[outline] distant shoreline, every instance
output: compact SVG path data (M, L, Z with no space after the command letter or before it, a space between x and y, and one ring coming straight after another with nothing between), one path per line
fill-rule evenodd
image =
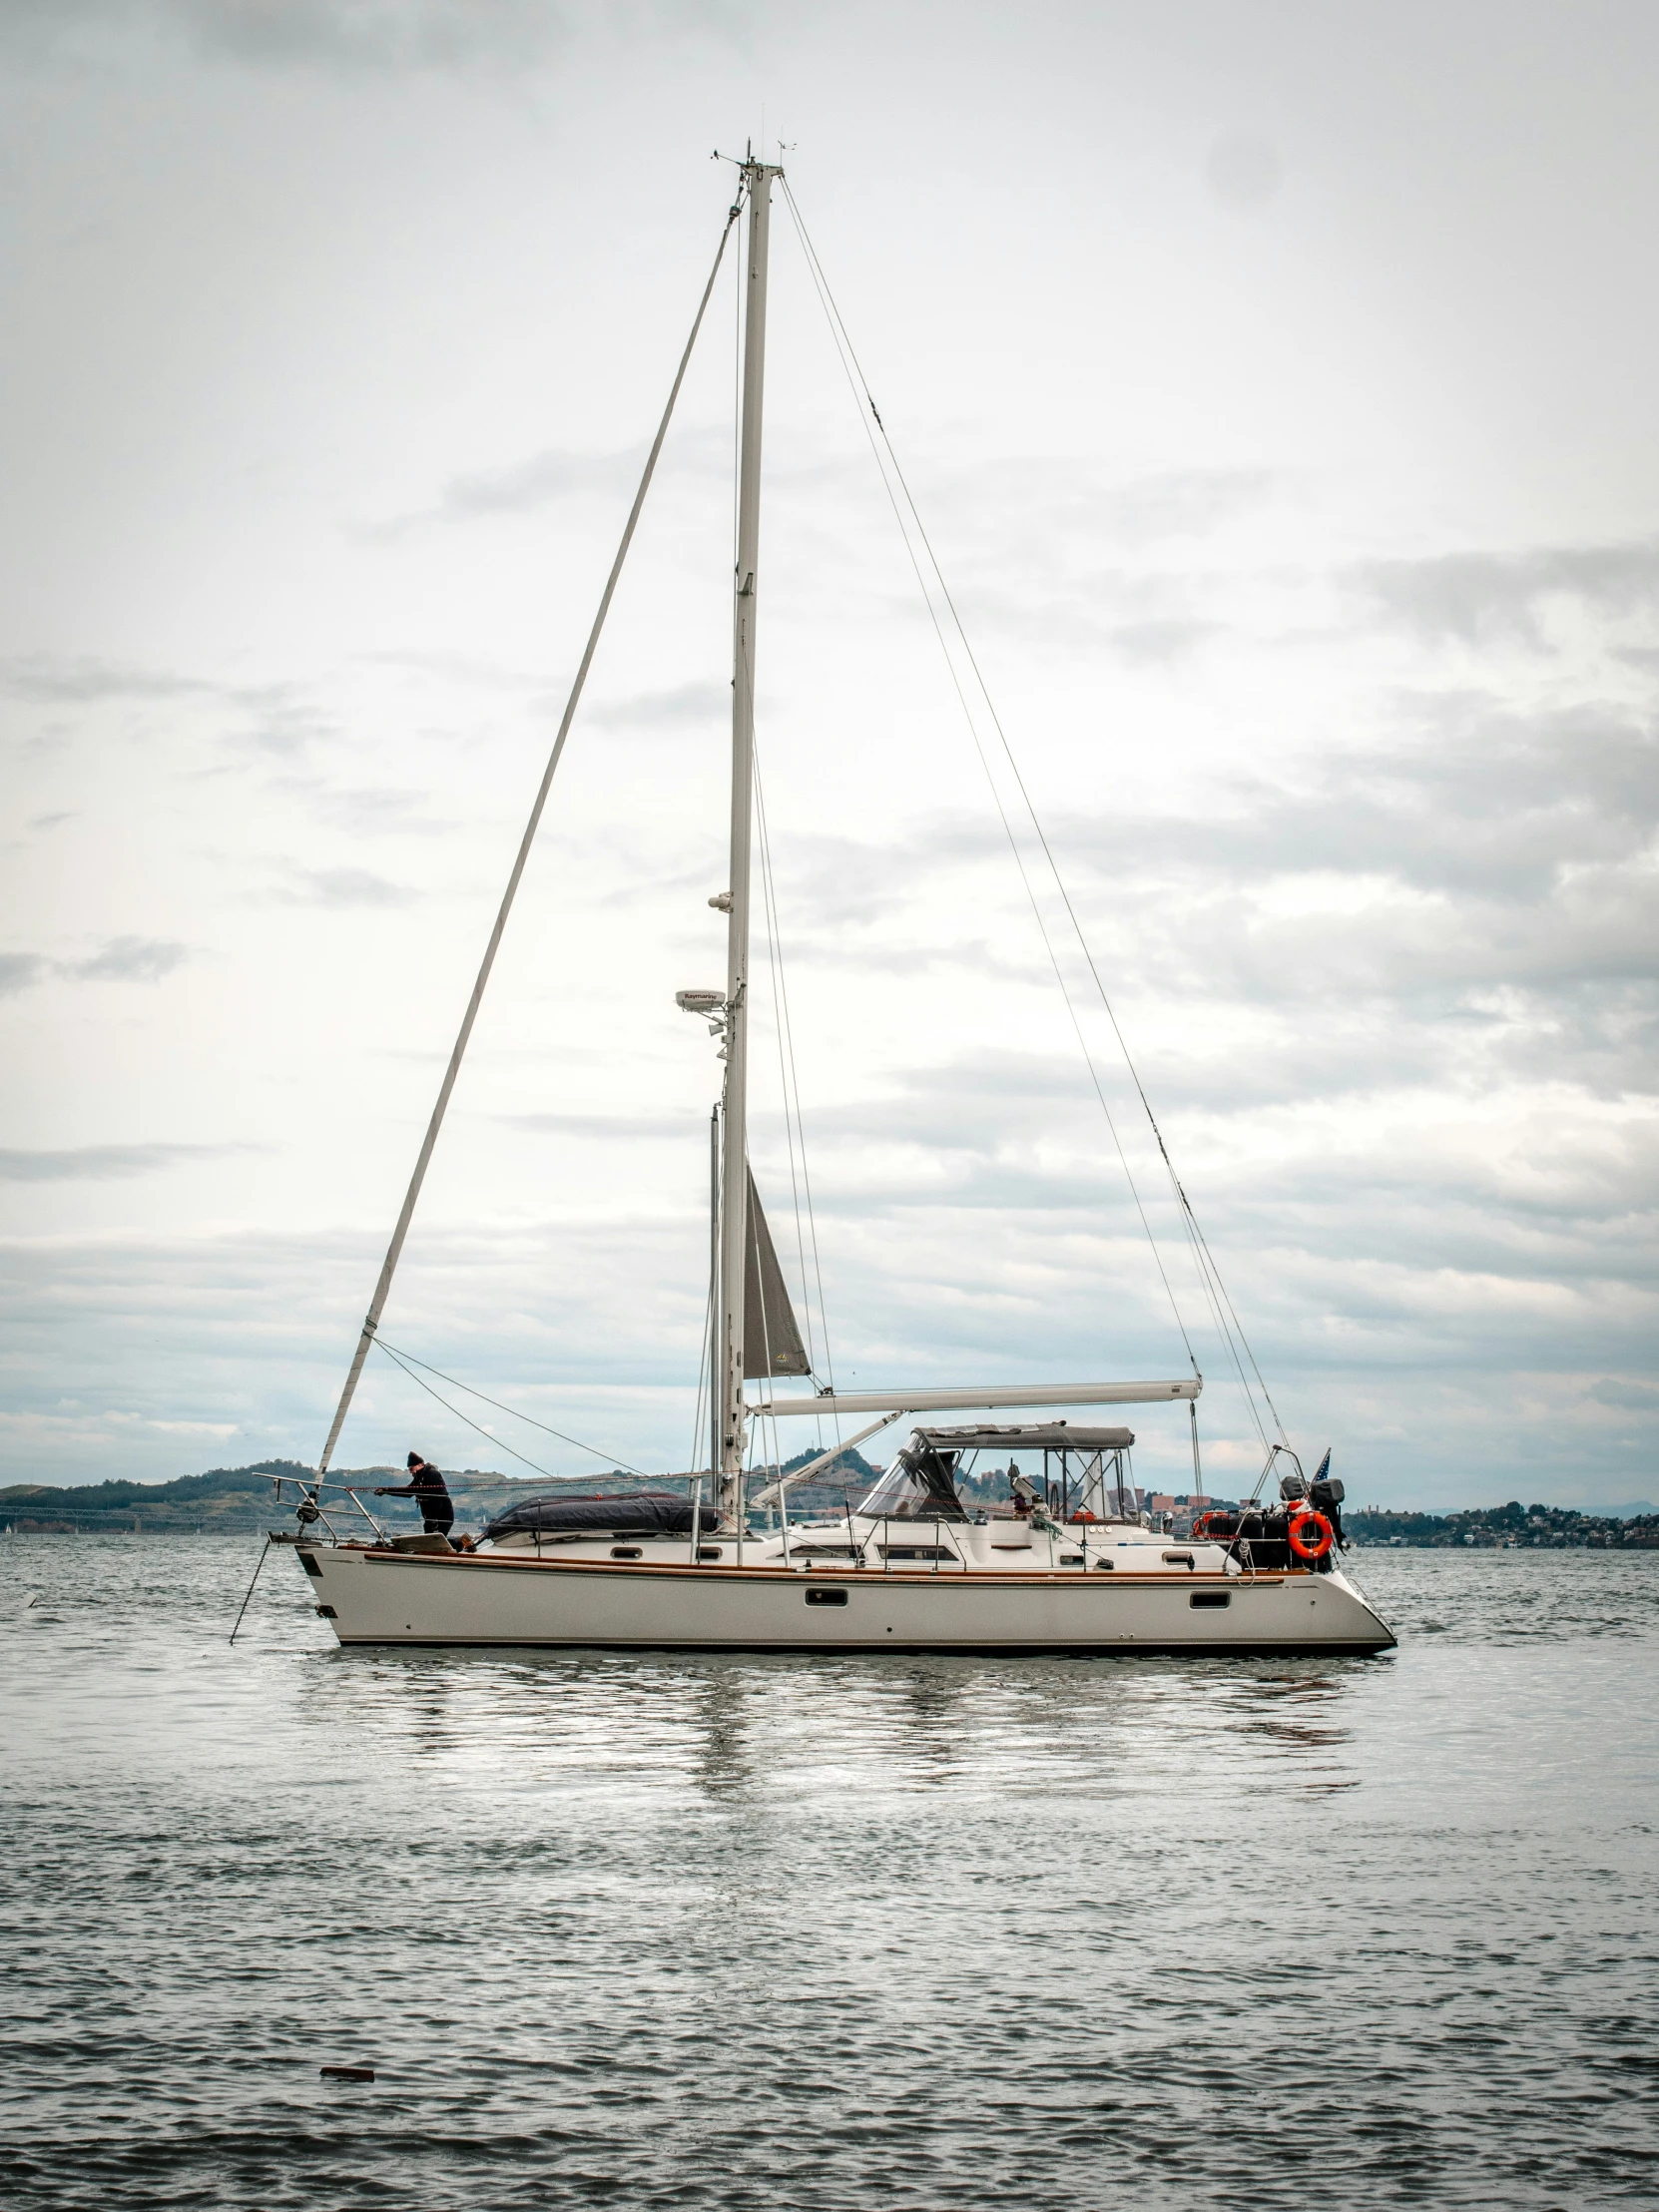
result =
M248 1533L290 1518L292 1491L278 1504L273 1484L308 1480L313 1471L297 1461L276 1460L153 1483L130 1481L81 1486L19 1484L0 1489L0 1529L25 1533ZM1359 1548L1659 1550L1659 1512L1645 1511L1626 1517L1512 1500L1501 1505L1436 1515L1367 1505L1345 1513L1345 1531ZM535 1492L600 1491L683 1484L693 1477L680 1473L639 1476L617 1468L586 1477L513 1477L471 1468L444 1472L461 1524L480 1526L514 1500ZM337 1470L329 1479L358 1488L376 1519L389 1526L415 1525L411 1500L372 1497L375 1486L405 1481L403 1468L389 1466ZM879 1471L854 1452L847 1452L843 1476L852 1495ZM824 1492L822 1479L800 1503L808 1512L839 1510L840 1493ZM347 1501L328 1511L342 1533L367 1530Z
M1659 1549L1659 1513L1644 1512L1625 1518L1539 1504L1524 1506L1512 1500L1501 1507L1475 1508L1443 1515L1394 1511L1379 1507L1362 1507L1344 1515L1350 1537L1364 1548L1583 1549Z

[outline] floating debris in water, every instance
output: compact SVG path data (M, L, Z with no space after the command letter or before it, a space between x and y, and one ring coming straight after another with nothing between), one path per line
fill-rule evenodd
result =
M321 2077L357 2081L374 2082L375 2072L372 2067L355 2065L323 2064L319 2070Z

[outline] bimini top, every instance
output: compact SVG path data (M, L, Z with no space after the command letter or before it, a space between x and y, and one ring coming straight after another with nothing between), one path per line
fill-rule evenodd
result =
M976 1449L1110 1451L1132 1447L1136 1437L1126 1427L1099 1427L1052 1422L1035 1424L916 1429L913 1433L919 1440L936 1451L959 1452Z

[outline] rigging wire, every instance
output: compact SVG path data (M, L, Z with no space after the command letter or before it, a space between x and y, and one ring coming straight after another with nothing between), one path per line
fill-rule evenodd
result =
M497 1449L505 1451L545 1477L555 1479L552 1472L492 1435L487 1429L454 1406L384 1345L376 1341L377 1347L412 1381L430 1395L454 1417L487 1439Z
M755 762L757 814L762 862L763 894L779 1023L781 1078L785 1086L786 1127L789 1131L792 1097L795 1136L791 1141L792 1187L795 1170L795 1145L799 1143L801 1179L825 1351L825 1373L832 1393L834 1386L833 1361L800 1089L784 948L759 753L757 748ZM809 1353L811 1358L811 1298L806 1269L806 1252L800 1251L804 1299L809 1326ZM801 1197L795 1196L798 1250L801 1244Z
M1022 853L993 773L925 577L910 540L903 513L882 465L880 451L865 422L865 433L933 627L1043 944L1074 1031L1184 1345L1195 1375L1199 1372L1191 1341L1107 1098ZM860 389L885 443L886 433L844 330L786 180L784 189L830 328L856 402Z
M804 1309L807 1325L809 1367L816 1371L817 1366L802 1228L802 1212L790 1087L790 1057L786 1045L786 1018L781 982L781 949L778 942L775 892L757 747L755 765L757 832L760 845L764 919L766 923L768 960L772 978L775 1013L775 1035L778 1049L794 1216Z
M706 1300L696 1393L692 1446L688 1462L688 1471L695 1472L697 1459L703 1447L705 1389L709 1386L712 1374L713 1352L714 1286L712 1270Z
M328 1468L389 1295L414 1212L540 824L668 431L741 205L741 198L729 211L717 251L591 627L450 1056L317 1465L318 1480Z
M793 1032L758 747L751 729L751 747L755 784L755 807L762 860L763 910L767 923L769 960L773 976L786 1133L790 1160L793 1204L810 1367L817 1373L811 1294L801 1227L802 1192L805 1188L809 1240L818 1297L820 1327L825 1347L825 1372L832 1394L834 1386L832 1353L801 1103ZM738 561L741 518L741 472L736 464L742 441L743 365L746 295L741 259L735 265L734 320L732 561L735 575ZM743 644L734 604L733 640L735 656ZM714 1387L715 1343L710 1334L710 1390ZM821 1445L824 1425L821 1415L815 1421ZM837 1443L841 1434L838 1412L833 1421ZM799 1139L801 1187L796 1181ZM774 1416L774 1457L779 1457Z
M768 918L769 956L778 943L775 894L768 896L771 877L770 846L766 830L758 747L751 727L751 760L754 776L755 805L762 847L763 912ZM828 1312L824 1300L822 1270L818 1266L817 1218L812 1214L809 1182L809 1215L818 1280L821 1320L826 1341L827 1370L832 1392L833 1377L830 1353ZM800 1115L799 1087L797 1083L795 1099L796 1120L801 1142L803 1172L806 1176L805 1135ZM840 1418L838 1410L832 1416L837 1445L841 1441ZM789 1065L794 1066L793 1028L789 1028ZM785 1088L785 1117L788 1130L790 1110L789 1089ZM735 626L734 653L742 649L742 636ZM815 1417L821 1443L823 1439L822 1415ZM749 666L749 683L753 697L753 669ZM784 1002L785 1024L788 1016L787 997ZM803 1300L808 1307L810 1323L810 1301Z
M904 516L906 508L1163 1160L1207 1303L1231 1357L1257 1431L1268 1441L1240 1353L1240 1347L1282 1438L1286 1432L1230 1294L1175 1168L1091 948L913 496L787 179L779 179L832 337L1189 1358L1198 1373L1189 1337ZM864 407L879 433L879 447L864 420ZM904 506L901 507L883 463L883 451Z
M601 1460L608 1460L611 1467L643 1477L642 1471L617 1456L560 1431L524 1412L494 1399L473 1386L447 1375L403 1350L391 1347L384 1339L376 1338L377 1347L400 1365L407 1363L437 1377L442 1382L475 1397L510 1416L523 1421ZM457 1417L466 1420L467 1416L457 1411ZM480 1428L478 1432L489 1435L489 1430ZM502 1443L501 1448L511 1450L512 1446ZM536 1471L546 1473L550 1471L538 1467ZM419 1376L411 1376L411 1380L420 1381ZM491 1442L500 1441L491 1435ZM563 1478L549 1475L552 1480ZM527 1459L526 1464L535 1464ZM475 1427L479 1424L468 1422Z

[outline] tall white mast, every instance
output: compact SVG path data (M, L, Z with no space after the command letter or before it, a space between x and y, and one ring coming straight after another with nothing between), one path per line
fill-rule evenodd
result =
M750 156L742 166L749 211L734 636L733 734L725 1085L718 1335L721 1375L721 1510L732 1515L741 1512L745 1437L745 1287L747 1239L747 990L749 981L751 844L754 771L754 695L757 627L762 436L770 199L773 180L781 171Z

